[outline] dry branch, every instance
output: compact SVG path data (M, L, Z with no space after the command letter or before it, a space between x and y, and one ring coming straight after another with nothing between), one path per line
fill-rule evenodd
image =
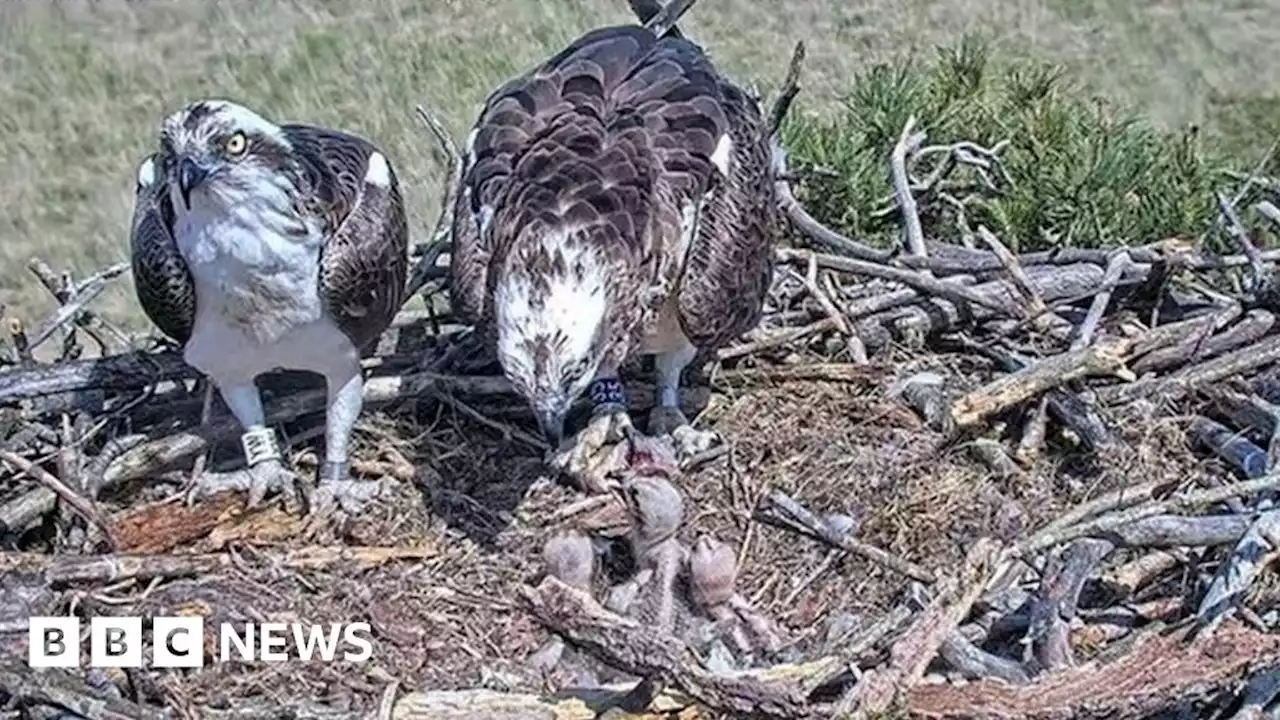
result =
M0 688L14 698L27 703L48 705L64 708L83 717L98 720L171 720L177 716L169 711L150 708L119 698L104 697L94 692L82 682L65 671L49 670L37 671L18 667L8 668L0 667Z
M923 675L927 666L967 614L989 580L999 546L984 539L974 544L966 555L963 566L956 575L943 578L932 587L935 594L929 606L892 647L888 666L867 674L844 703L856 702L857 710L867 714L885 712L896 699L909 693Z
M35 573L41 575L49 585L60 585L78 583L107 583L127 579L141 579L191 577L209 574L219 569L234 566L235 558L225 553L174 555L118 554L90 556L56 556L37 553L0 552L0 574L8 572ZM341 565L349 567L374 567L396 560L430 558L437 552L434 547L392 547L316 546L297 548L280 552L263 552L264 557L276 566L297 569L318 569Z
M1271 510L1261 514L1252 522L1235 547L1232 553L1220 566L1197 611L1197 621L1204 626L1214 624L1247 592L1266 561L1280 551L1280 510Z
M897 557L885 551L836 531L826 522L799 503L780 491L773 491L765 498L756 513L763 520L789 528L796 529L833 547L862 557L894 571L922 582L932 583L935 578L931 572L915 564Z
M953 420L957 428L968 428L993 415L1021 404L1050 389L1088 375L1113 375L1124 367L1124 360L1134 343L1131 339L1116 338L1048 358L1017 372L999 379L956 400L952 407Z
M921 685L912 691L908 705L914 716L940 720L1066 720L1084 717L1105 717L1115 720L1138 720L1177 706L1184 700L1204 698L1249 676L1252 670L1280 662L1280 635L1257 632L1235 621L1225 624L1212 639L1190 640L1188 631L1164 633L1145 632L1120 658L1052 673L1029 685L1012 685L999 681L987 680L961 685Z
M569 586L552 577L546 577L537 588L522 587L522 594L529 611L542 625L611 666L629 673L672 685L707 707L734 713L757 713L780 718L805 718L818 716L820 708L810 705L801 683L766 680L747 674L721 675L704 668L681 642L672 637L659 635L644 625L606 610L585 593Z

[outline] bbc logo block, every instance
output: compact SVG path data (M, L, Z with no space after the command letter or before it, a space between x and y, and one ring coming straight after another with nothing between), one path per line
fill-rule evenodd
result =
M204 628L203 619L199 617L183 617L154 617L153 622L153 666L164 668L198 668L204 665Z
M143 621L141 617L94 617L89 619L89 666L107 668L143 668ZM77 616L60 617L31 617L29 625L29 665L34 668L75 668L81 666L81 620ZM150 665L161 668L199 668L204 664L204 632L203 619L199 617L155 617L153 621L153 644Z
M34 668L75 668L80 666L80 619L70 615L69 617L31 617L29 625L29 665Z
M142 668L142 619L138 617L93 617L90 621L90 667Z

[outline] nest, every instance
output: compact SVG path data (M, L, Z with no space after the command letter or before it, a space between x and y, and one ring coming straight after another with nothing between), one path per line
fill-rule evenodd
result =
M611 478L616 492L586 495L549 476L530 412L493 369L459 366L468 331L433 312L404 311L367 360L366 412L357 429L352 471L380 488L364 513L297 513L278 499L253 510L233 491L185 504L194 475L243 473L233 445L240 429L172 349L138 348L88 306L121 267L80 282L32 263L62 307L32 331L10 318L11 355L0 381L0 717L47 717L56 707L86 717L500 718L873 716L897 710L920 717L1148 718L1174 711L1259 718L1280 693L1279 584L1268 567L1280 547L1274 459L1280 455L1280 384L1264 370L1280 358L1270 255L1254 248L1225 195L1221 215L1242 254L1210 257L1185 242L1017 255L981 226L968 247L926 243L918 216L944 183L998 193L1000 146L927 146L910 121L890 161L905 241L896 251L871 248L820 225L792 196L783 152L777 153L781 205L792 226L761 328L721 352L709 375L683 389L683 409L724 440L709 451L677 460L665 437L621 440L628 459ZM208 663L196 670L30 670L25 661L29 617L63 615L199 615L209 629L225 622L369 623L374 649L369 662ZM325 394L309 379L282 372L263 381L269 418L288 436L296 468L314 468ZM413 291L438 293L446 242L419 248ZM652 388L635 368L626 378L638 424L652 402ZM775 130L798 88L800 51L772 115ZM60 337L61 357L39 362L36 350ZM1211 289L1244 268L1241 293ZM642 17L667 28L677 16L637 8Z

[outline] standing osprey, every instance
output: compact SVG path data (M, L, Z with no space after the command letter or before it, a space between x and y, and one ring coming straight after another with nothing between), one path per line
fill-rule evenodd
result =
M285 489L297 478L284 468L272 429L268 429L255 377L278 367L316 372L327 380L326 459L320 469L319 505L336 499L351 510L370 494L349 482L348 442L362 404L361 350L381 334L401 305L407 275L407 226L397 180L385 156L368 141L339 131L303 125L276 125L237 103L204 100L190 105L162 121L159 150L139 166L131 244L136 294L145 313L166 334L183 345L185 362L208 375L245 431L241 439L251 478L249 504L257 506L270 488Z
M639 25L592 30L537 68L508 82L490 96L469 137L455 218L451 282L452 308L484 332L514 388L528 400L553 448L561 443L565 417L575 399L588 391L595 407L589 428L556 461L570 470L592 464L591 456L630 428L617 368L633 353L656 355L658 393L649 421L649 434L671 434L686 454L706 446L709 434L694 432L677 406L681 371L756 325L771 278L771 245L776 213L768 132L757 101L721 75L698 46L680 37L657 37Z

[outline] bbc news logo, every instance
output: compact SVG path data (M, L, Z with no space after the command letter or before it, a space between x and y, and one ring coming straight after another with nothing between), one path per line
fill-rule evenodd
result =
M364 662L372 657L371 629L368 623L309 625L294 623L248 623L238 626L222 622L218 630L218 661L223 662L282 662L292 660L309 661L316 658L330 663L339 657L348 662ZM158 616L152 619L151 666L159 668L199 668L205 664L205 625L202 617ZM139 668L143 666L143 617L92 617L89 623L90 667ZM29 665L34 668L75 668L81 665L81 619L73 616L60 617L31 617L29 627Z

